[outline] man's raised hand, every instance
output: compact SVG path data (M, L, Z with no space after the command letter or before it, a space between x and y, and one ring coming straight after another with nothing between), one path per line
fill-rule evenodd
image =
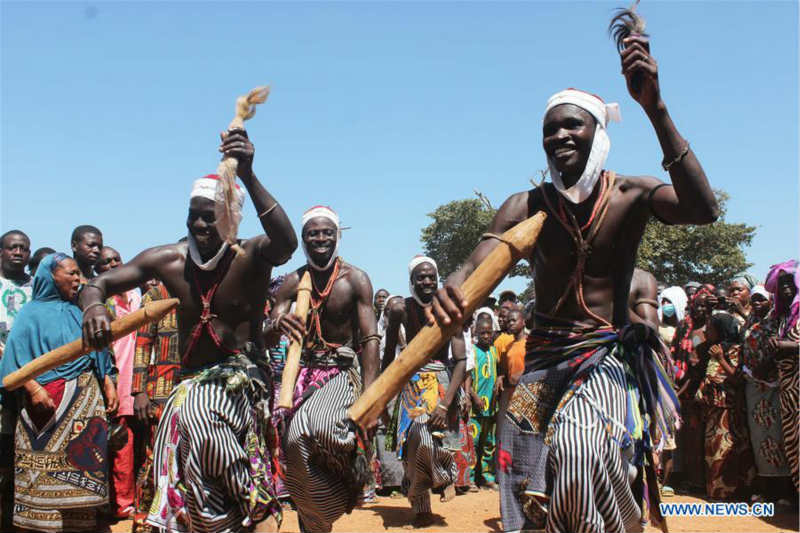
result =
M661 102L660 90L658 78L658 68L656 60L650 54L649 39L641 35L631 35L623 40L625 48L620 52L622 72L625 77L628 90L631 96L648 112L655 111ZM637 83L633 84L636 77Z
M234 129L227 132L220 133L221 143L219 150L225 157L231 157L237 159L238 163L237 168L237 175L243 180L251 179L253 174L252 169L254 154L254 146L248 137L246 130L242 129Z

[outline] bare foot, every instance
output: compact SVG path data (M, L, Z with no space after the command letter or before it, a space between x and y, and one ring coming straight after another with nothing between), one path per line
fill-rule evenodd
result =
M272 514L270 516L255 526L254 532L259 533L276 533L279 531L279 527L275 518Z
M447 502L452 500L456 495L455 484L451 484L444 488L442 495L440 498L440 502Z

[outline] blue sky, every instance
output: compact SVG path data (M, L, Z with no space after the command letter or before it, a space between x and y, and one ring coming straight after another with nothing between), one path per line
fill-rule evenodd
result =
M183 234L191 180L216 169L218 134L232 118L234 98L257 85L271 83L273 94L246 126L256 147L255 172L286 209L298 229L301 212L315 204L330 204L349 227L339 248L344 258L369 272L375 286L406 293L406 264L421 248L418 235L436 206L483 191L497 207L509 194L529 188L529 178L546 166L541 144L541 114L548 95L570 86L587 89L621 105L623 121L610 127L612 147L607 166L622 174L649 174L669 179L659 166L663 156L649 122L625 89L616 52L605 31L612 9L624 2L420 3L20 3L2 2L2 81L0 227L26 230L34 245L68 250L71 229L82 222L97 225L127 260L146 247L178 240ZM730 193L728 220L759 226L756 240L746 252L760 278L772 264L798 254L798 8L796 2L644 2L641 6L659 65L663 96L680 131L690 141L713 185ZM260 231L249 200L240 234L246 237ZM305 262L300 249L280 273ZM525 283L517 278L502 285L519 290Z

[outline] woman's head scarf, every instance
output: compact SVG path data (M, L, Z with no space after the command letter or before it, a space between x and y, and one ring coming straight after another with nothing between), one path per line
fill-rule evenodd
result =
M55 253L47 256L42 260L34 276L32 300L22 307L9 334L0 366L0 374L4 377L38 357L56 348L80 338L82 334L82 313L79 307L72 302L63 299L53 278L53 272L68 256L62 253ZM101 353L93 352L40 375L36 381L43 385L61 378L69 380L75 378L93 365L99 378L103 378L111 369L111 362L107 350Z
M779 337L784 338L787 332L791 330L797 322L800 314L800 270L798 260L791 259L784 262L772 266L767 276L765 287L774 297L774 305L772 315L773 318L780 318L784 308L787 308L787 302L783 302L783 297L778 292L778 281L781 274L786 273L791 275L794 283L796 292L792 302L788 304L789 309L787 319L784 325L779 332Z

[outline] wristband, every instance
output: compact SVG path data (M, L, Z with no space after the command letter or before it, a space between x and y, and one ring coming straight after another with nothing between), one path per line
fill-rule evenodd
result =
M93 307L98 306L104 306L106 305L102 302L96 302L89 305L85 308L83 310L84 313Z

